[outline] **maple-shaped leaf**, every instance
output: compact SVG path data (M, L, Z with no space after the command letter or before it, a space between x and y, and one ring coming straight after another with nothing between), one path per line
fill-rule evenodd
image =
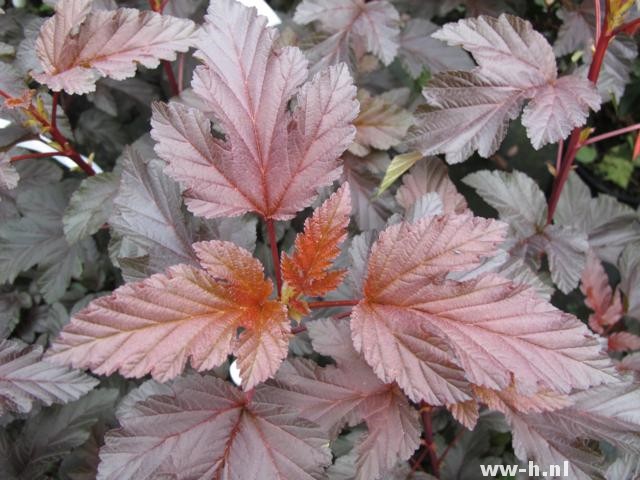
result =
M601 262L593 252L589 251L587 255L587 259L586 266L582 274L580 287L582 292L585 296L585 305L595 312L589 315L589 326L596 332L602 334L604 330L618 322L624 313L624 308L622 302L620 291L613 292L609 283L609 279Z
M399 144L404 138L409 128L413 123L413 117L408 111L397 105L385 95L373 96L365 90L359 90L357 98L360 104L360 112L354 123L356 130L356 136L354 142L349 148L350 152L361 157L369 154L372 148L380 150L386 150Z
M590 108L598 111L601 100L592 84L576 74L558 78L554 54L551 47L543 36L534 30L531 24L517 17L504 14L497 18L483 16L446 25L432 36L454 46L461 46L473 55L479 67L469 72L449 72L436 75L423 92L431 109L422 114L409 142L410 147L420 150L424 155L445 154L449 163L457 163L466 160L476 149L482 157L488 157L496 151L504 138L510 121L518 116L526 100L530 100L523 117L529 138L536 149L564 138L575 128L585 124Z
M166 172L185 187L186 204L193 213L210 218L256 212L266 218L289 219L312 202L318 188L331 184L340 175L338 158L353 141L355 130L351 123L357 114L354 85L346 67L337 66L321 72L299 89L308 76L307 63L299 48L278 49L274 44L277 37L276 29L266 28L266 18L256 16L256 9L249 9L232 0L217 0L211 4L198 40L197 56L205 63L196 69L192 85L204 104L205 110L212 112L225 136L225 142L211 135L211 121L202 112L177 105L154 105L152 137L157 141L156 153L169 164ZM297 91L296 108L291 113L287 105Z
M350 339L350 330L347 322L324 319L307 323L314 349L323 355L332 357L336 362L336 366L319 367L311 361L296 359L285 364L272 383L274 387L270 393L272 397L299 410L302 417L314 422L336 436L345 424L354 426L363 421L368 425L368 435L356 447L356 479L376 479L395 465L398 460L406 460L418 448L421 429L417 411L410 406L405 396L394 383L384 384L354 349Z
M558 310L538 297L535 291L525 286L516 286L509 281L491 274L464 283L445 279L449 272L469 270L480 264L482 257L494 254L504 235L502 224L465 214L425 218L416 224L400 223L389 228L381 234L370 255L363 299L353 311L351 326L356 347L384 381L396 380L413 400L426 400L429 404L455 403L469 399L459 391L433 391L431 383L441 379L425 373L430 364L424 353L430 351L425 341L436 339L454 354L447 357L457 359L470 382L498 389L506 388L514 377L518 391L532 393L543 387L561 392L612 381L611 365L599 349L597 341L579 320Z
M314 424L301 418L297 411L274 402L269 393L259 387L251 400L242 392L222 380L209 376L191 375L176 380L171 386L172 393L151 397L136 405L134 414L119 418L121 427L108 433L100 453L100 462L97 479L104 480L128 478L145 479L168 478L268 478L309 480L323 478L324 469L331 461L326 434Z
M396 381L414 401L424 400L431 404L455 403L469 399L465 382L453 353L440 334L422 324L409 310L403 312L405 302L419 295L426 285L440 285L449 271L467 270L480 263L482 257L492 255L503 238L505 227L499 222L476 218L468 214L424 218L414 223L402 223L391 226L381 233L369 257L363 300L354 311L351 324L355 345L380 378L386 382Z
M63 90L72 94L82 94L94 91L96 81L103 76L121 80L134 76L138 63L150 69L157 67L161 60L175 60L177 52L185 52L193 43L193 37L196 27L193 22L148 11L124 8L113 11L105 10L92 10L92 0L60 0L56 5L56 14L44 23L36 43L36 51L43 71L31 73L34 78L55 91Z
M346 238L351 212L351 206L350 185L346 183L318 208L314 212L312 216L305 221L304 232L296 237L293 254L289 255L285 253L282 258L282 275L287 285L297 294L309 296L321 296L337 288L346 274L346 270L331 270L333 263L340 254L340 246Z
M320 65L330 65L338 61L345 61L348 54L350 42L353 36L355 42L362 45L362 49L375 55L386 65L390 64L396 56L398 49L399 21L399 14L393 5L385 0L366 1L362 0L303 0L297 7L293 18L296 23L307 24L315 21L319 22L323 30L332 35L313 49L310 56L317 59Z
M35 400L48 405L55 403L65 403L77 399L91 390L97 385L98 381L79 371L72 370L66 367L51 364L41 360L43 349L39 346L31 347L19 341L9 340L1 340L0 345L0 415L12 411L27 413L32 409Z
M455 185L449 177L446 165L439 159L435 157L428 157L416 164L402 180L402 184L398 190L396 195L396 199L401 206L407 211L426 194L435 193L439 195L443 208L443 213L447 214L452 213L456 213L461 214L468 210L467 204L465 199L458 191Z
M202 269L187 265L177 265L168 269L165 274L157 274L141 282L124 285L107 297L101 297L76 314L54 342L48 354L51 361L89 368L99 374L110 374L117 371L128 377L140 377L149 373L156 379L164 381L179 375L189 359L193 367L199 370L210 369L223 363L231 352L237 356L243 385L250 388L274 374L287 354L289 330L285 306L269 298L272 292L272 283L264 278L262 266L249 252L229 242L211 241L193 245ZM237 332L240 327L246 330L238 337Z
M426 67L433 74L454 70L458 71L471 70L475 65L468 54L458 47L451 47L431 36L440 28L436 24L421 18L415 18L408 21L401 33L399 41L400 45L399 54L404 65L413 78L418 78Z

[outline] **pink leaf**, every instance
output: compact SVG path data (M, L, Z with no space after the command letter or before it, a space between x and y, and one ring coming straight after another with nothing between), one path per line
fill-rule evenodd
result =
M357 446L357 479L375 479L390 469L400 460L407 460L419 445L420 427L417 411L411 407L396 384L383 384L353 348L350 339L349 325L345 322L319 320L308 324L309 330L315 350L324 355L333 357L338 365L321 368L309 361L299 360L285 364L276 377L271 396L300 410L303 417L317 423L335 436L346 423L353 426L365 420L369 432L363 442Z
M483 158L495 153L505 136L509 122L518 116L524 101L531 99L522 121L536 150L545 144L556 142L566 137L571 130L584 124L590 109L599 110L600 102L594 85L573 75L558 79L555 58L551 47L543 36L534 30L530 23L516 17L504 14L497 18L483 16L446 25L432 36L454 46L461 46L473 55L479 66L470 72L450 72L437 75L423 92L427 101L434 109L422 115L420 124L409 144L425 155L445 153L450 164L465 161L476 149Z
M111 296L98 299L76 315L53 343L49 357L53 361L89 368L99 374L110 374L117 371L128 377L140 377L150 373L157 380L166 381L180 374L189 359L193 367L202 371L221 365L232 352L237 356L244 387L249 388L273 375L287 354L289 327L284 306L269 298L272 292L272 282L265 280L261 264L246 251L228 242L212 241L195 244L194 248L204 270L185 265L170 267L165 274L157 274L141 282L128 284L116 290ZM240 327L247 329L236 339Z
M186 202L191 211L205 217L233 216L252 211L272 219L289 219L312 202L318 188L328 185L339 177L339 164L337 159L352 141L355 131L351 123L357 113L354 85L346 67L338 66L320 73L300 88L307 76L306 60L297 48L278 49L274 45L277 35L275 29L266 28L264 17L232 0L219 0L211 5L198 41L198 56L205 64L196 69L193 84L194 90L217 119L225 135L225 142L210 135L210 121L200 112L173 105L154 107L152 136L157 141L156 152L169 164L167 172L185 187ZM287 104L298 90L296 109L290 114Z
M585 296L585 304L594 311L589 318L589 325L596 332L603 333L605 328L613 325L618 322L624 313L620 292L616 291L614 294L609 284L609 279L598 257L590 250L587 255L587 259L586 266L582 274L580 287L582 292Z
M179 379L172 385L170 394L151 397L136 405L135 411L119 419L122 427L108 433L100 453L101 460L97 478L101 480L174 478L274 478L308 480L322 478L324 468L332 461L325 434L313 424L299 418L298 412L274 403L267 393L258 389L251 401L240 391L221 380L210 376L192 375Z
M498 389L506 388L514 378L519 392L534 393L543 387L565 393L574 388L583 388L614 380L610 362L600 351L597 341L577 319L558 310L538 297L535 291L492 275L465 282L445 281L447 273L477 267L482 256L493 254L504 233L501 224L464 215L427 218L414 225L402 224L391 227L384 231L372 249L364 291L365 298L354 310L352 321L354 344L381 379L387 382L395 380L414 401L424 400L431 404L456 403L469 399L460 388L460 377L451 376L458 388L443 389L442 381L448 377L429 372L432 360L426 354L434 351L437 338L441 359L447 358L449 373L457 363L472 383Z
M525 109L522 118L522 124L527 128L527 132L533 146L538 149L546 145L568 137L574 127L586 124L590 109L596 111L600 108L601 98L590 81L575 75L567 75L552 83L540 88Z
M102 10L92 11L92 0L60 0L56 6L56 14L46 21L36 42L36 49L43 71L32 73L35 79L56 91L64 90L72 94L81 94L95 91L95 81L104 76L120 80L134 76L138 63L149 68L156 68L161 60L174 60L177 52L185 52L193 43L192 37L196 28L193 22L146 11L125 8L114 11Z

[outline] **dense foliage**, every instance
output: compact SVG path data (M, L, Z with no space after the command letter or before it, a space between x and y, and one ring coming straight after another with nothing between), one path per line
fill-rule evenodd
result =
M639 3L634 0L557 1L305 0L272 2L280 14L267 17L235 0L187 1L50 0L7 4L0 16L0 477L4 479L405 479L478 479L484 465L566 465L571 479L640 479L640 244L640 118Z

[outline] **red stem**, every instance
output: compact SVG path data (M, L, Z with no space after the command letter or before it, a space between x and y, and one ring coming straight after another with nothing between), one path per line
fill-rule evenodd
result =
M53 129L57 129L57 110L59 98L59 92L53 92L52 102L51 121L51 128Z
M280 258L278 249L276 236L275 225L273 219L267 219L266 224L269 242L275 271L278 294L278 298L280 297L282 289L282 280L280 264Z
M33 159L48 158L55 156L63 156L65 155L61 152L56 151L56 152L37 153L33 153L22 155L15 156L11 157L11 162L15 162L23 160Z
M464 434L465 430L463 427L456 435L448 445L442 454L438 459L438 465L441 466L449 452L455 445L459 440L462 436Z
M565 155L554 182L549 202L547 223L551 224L563 189L569 177L577 153L580 147L579 142L582 129L577 127L572 132ZM614 36L611 32L607 31L601 35L596 46L592 63L589 70L588 79L595 84L597 83L607 49ZM605 18L605 24L608 20L609 12L607 7Z
M428 451L433 474L436 478L440 478L439 465L439 461L436 452L433 438L432 417L431 418L433 408L424 402L421 402L420 407L421 416L424 429L424 436L425 446Z
M317 309L337 307L352 307L357 305L361 301L357 300L339 300L337 301L329 301L309 302L307 306L311 309Z
M429 449L427 448L425 443L425 447L420 454L415 460L411 468L411 473L409 477L407 478L411 478L413 477L413 473L417 471L417 470L421 465L424 460L429 453Z
M175 77L172 67L171 63L163 59L162 64L163 68L167 77L172 94L172 96L179 96L181 89ZM154 12L162 14L164 9L168 3L168 0L160 2L156 0L149 0L149 6Z
M640 18L637 18L625 24L614 30L613 34L616 35L621 33L625 33L632 36L636 33L636 30L640 28Z
M635 131L640 130L640 123L634 125L603 134L593 137L589 139L580 145L581 147L593 144L598 142L604 140Z
M602 19L601 4L601 0L594 0L595 8L595 12L596 20L595 18L596 26L596 31L595 40L596 44L597 44L600 38L602 29Z

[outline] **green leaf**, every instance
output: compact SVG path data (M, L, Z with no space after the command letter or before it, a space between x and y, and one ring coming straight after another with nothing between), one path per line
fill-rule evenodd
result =
M629 149L626 145L622 145L613 148L605 155L602 161L597 168L598 172L607 180L610 181L624 189L628 188L629 183L632 177L635 166L632 161L632 156Z
M597 156L597 151L595 147L591 146L587 146L580 149L576 155L576 159L583 164L591 164L596 160Z
M419 160L423 157L419 152L411 152L398 155L393 158L385 174L377 193L378 196L385 192L389 187L407 171Z

